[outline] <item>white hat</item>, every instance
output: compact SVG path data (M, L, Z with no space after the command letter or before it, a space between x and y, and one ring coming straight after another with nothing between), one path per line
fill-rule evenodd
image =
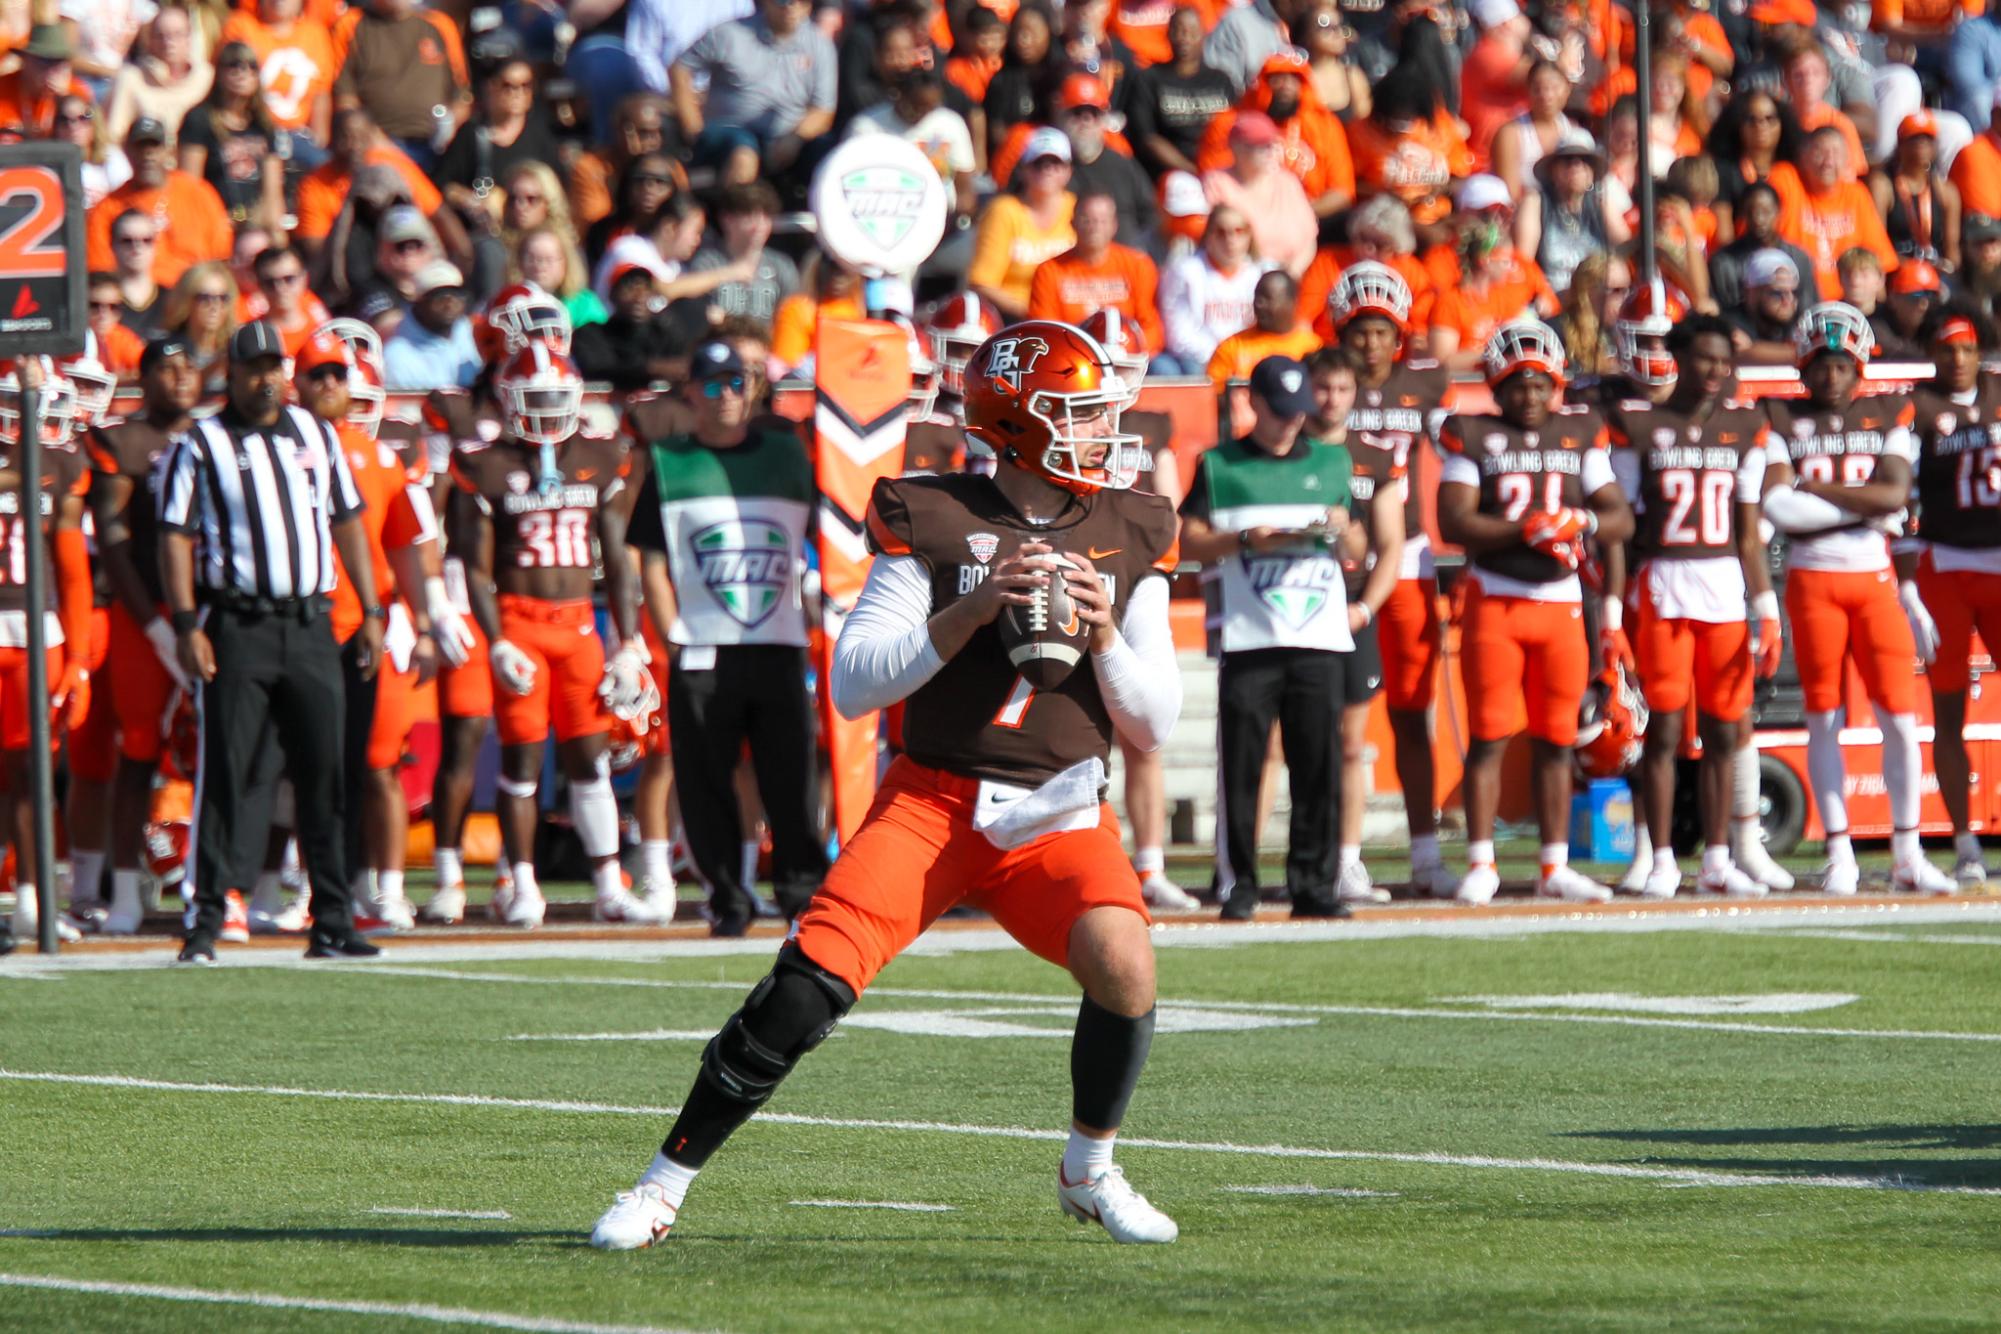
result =
M1466 9L1483 30L1491 29L1507 23L1520 16L1522 12L1517 0L1469 0Z
M1200 179L1192 173L1181 171L1170 171L1162 178L1160 207L1167 215L1175 217L1207 217L1211 207Z
M1025 165L1043 157L1055 157L1067 163L1073 161L1071 146L1068 136L1061 130L1046 126L1035 129L1028 137L1019 160Z
M1780 276L1791 277L1796 287L1799 277L1797 267L1791 257L1784 252L1775 248L1766 248L1753 253L1746 262L1743 277L1743 284L1747 289L1771 287Z
M1512 207L1513 198L1505 183L1497 176L1490 174L1477 174L1466 179L1460 186L1455 198L1456 207L1463 212L1478 212L1495 207Z
M437 260L428 264L417 273L413 281L414 295L420 299L436 290L465 287L465 280L462 273L454 264L444 260Z

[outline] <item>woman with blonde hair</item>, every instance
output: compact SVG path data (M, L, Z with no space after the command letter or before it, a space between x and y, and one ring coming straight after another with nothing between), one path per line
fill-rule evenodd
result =
M228 344L237 327L238 288L225 262L206 260L187 269L165 298L161 331L181 336L187 342L189 359L204 375L204 394L219 393L224 389Z
M1552 324L1562 338L1571 377L1612 374L1617 369L1610 344L1610 329L1607 312L1616 311L1630 291L1632 273L1626 260L1602 250L1587 257L1575 266L1564 300L1564 309Z
M105 122L97 107L85 96L73 91L59 99L50 138L77 146L82 158L81 178L85 209L93 208L107 195L130 179L133 174L131 164L122 149L109 143L104 128Z
M500 218L500 231L510 255L518 255L519 245L530 232L544 228L553 229L575 249L580 243L571 213L569 200L555 171L543 161L528 161L515 164L504 173L501 184L505 199Z
M588 274L574 241L566 231L550 223L524 231L512 247L510 281L531 281L563 303L574 328L605 321L609 313L603 302L589 286Z

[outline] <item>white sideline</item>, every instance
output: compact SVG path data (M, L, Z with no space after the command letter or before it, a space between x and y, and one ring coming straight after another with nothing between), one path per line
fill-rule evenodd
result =
M1266 1196L1289 1196L1330 1197L1360 1199L1399 1199L1401 1193L1352 1188L1322 1187L1301 1184L1297 1185L1226 1185L1219 1188L1222 1192Z
M512 1215L506 1210L459 1210L411 1207L378 1206L368 1210L373 1215L383 1215L434 1218L449 1218L479 1220L511 1220Z
M9 1287L192 1303L386 1317L544 1334L689 1334L660 1327L595 1323L427 1305L335 1299L91 1280L0 1272L0 1287Z
M955 1212L956 1206L931 1203L875 1201L811 1200L794 1200L789 1202L793 1207L895 1211L929 1213Z
M1121 1136L1121 1144L1129 1148L1316 1161L1348 1161L1544 1172L1717 1187L1780 1186L1854 1190L1889 1190L2001 1198L2001 1188L1925 1184L1896 1177L1741 1173L1538 1158L1514 1159L1480 1155L1336 1149L1280 1145L1249 1145ZM679 1108L456 1094L431 1094L177 1082L127 1076L0 1070L0 1080L198 1094L244 1094L325 1100L469 1107L664 1118L677 1114ZM1065 1142L1068 1131L911 1120L833 1117L764 1112L756 1120L766 1124L955 1135L989 1139Z

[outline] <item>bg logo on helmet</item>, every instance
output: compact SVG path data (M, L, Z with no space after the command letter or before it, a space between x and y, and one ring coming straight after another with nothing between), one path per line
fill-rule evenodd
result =
M1003 338L992 343L985 372L987 376L1004 380L1015 391L1020 391L1022 378L1033 370L1038 361L1049 352L1048 345L1041 338Z

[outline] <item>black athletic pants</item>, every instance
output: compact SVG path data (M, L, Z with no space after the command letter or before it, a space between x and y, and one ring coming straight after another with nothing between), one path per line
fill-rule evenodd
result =
M1345 700L1347 655L1308 649L1267 649L1223 654L1219 676L1219 748L1221 761L1220 886L1231 894L1258 895L1256 804L1274 718L1279 722L1284 758L1290 774L1291 813L1286 866L1286 889L1294 902L1334 899L1338 869L1338 819L1341 773L1339 723Z
M808 674L805 650L782 646L749 645L717 647L713 669L683 671L678 651L670 674L667 701L676 790L690 851L711 896L711 908L718 920L741 920L755 909L740 872L744 828L733 781L746 741L773 842L774 894L788 916L805 907L827 872L824 835L816 818L818 779L814 758L816 733L805 683Z
M332 636L325 599L309 599L264 612L214 605L204 622L217 665L216 677L198 690L203 745L198 775L194 918L188 938L210 944L222 928L227 890L252 886L263 864L280 758L294 785L297 835L311 885L311 909L317 932L337 935L352 928L343 824L347 803L343 760L345 703L341 653Z

